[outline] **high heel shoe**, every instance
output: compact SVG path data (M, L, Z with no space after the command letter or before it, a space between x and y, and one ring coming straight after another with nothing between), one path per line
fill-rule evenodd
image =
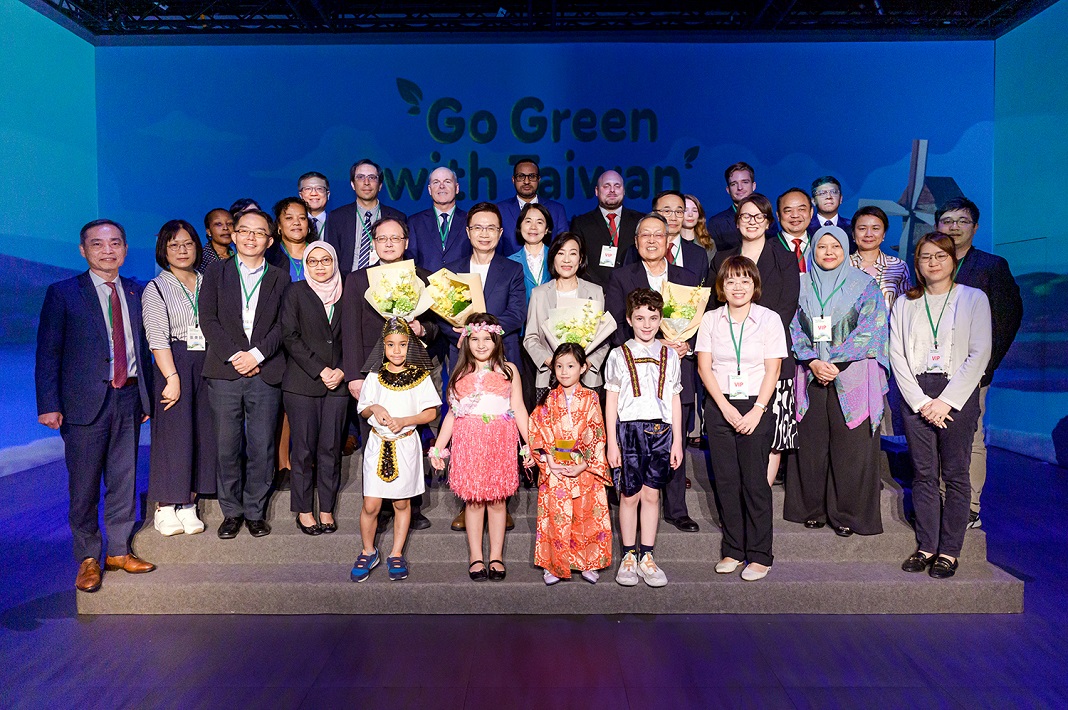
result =
M322 534L323 530L317 523L307 526L303 525L298 515L296 519L297 526L305 535L316 536Z
M505 579L506 575L506 569L502 560L490 560L488 571L488 578L492 581L501 581ZM502 568L500 571L492 569L493 564L499 564Z
M479 559L469 564L469 576L474 581L482 581L488 579L488 573L483 560ZM482 569L476 571L472 570L475 565L482 565Z

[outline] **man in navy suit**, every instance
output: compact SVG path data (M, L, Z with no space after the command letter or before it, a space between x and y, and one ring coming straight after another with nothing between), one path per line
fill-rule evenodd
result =
M748 163L738 162L728 167L724 172L726 190L732 201L732 206L712 216L708 221L708 229L718 251L725 251L741 245L742 237L736 225L737 204L756 191L755 170ZM769 224L769 231L774 231L774 226Z
M314 241L320 239L325 240L325 233L327 218L326 207L330 195L328 178L320 172L311 171L303 174L298 180L298 194L308 206L309 236L309 241Z
M628 293L639 288L649 288L659 293L665 281L684 286L698 286L697 277L687 269L667 262L667 219L654 211L641 219L636 230L634 241L640 261L614 268L605 296L606 307L620 325L611 337L612 347L619 347L633 337L633 331L626 321L626 302ZM699 532L699 525L689 517L685 496L685 466L684 461L674 472L665 489L663 500L665 521L685 532ZM661 341L678 352L681 363L683 422L690 421L695 395L695 384L693 350L696 340L696 335L688 342Z
M136 466L140 427L151 411L151 386L152 362L142 324L141 285L118 275L128 250L124 228L112 220L100 219L86 224L80 231L80 252L88 263L89 271L49 286L41 311L37 342L35 379L39 422L62 433L69 479L70 503L69 516L75 559L80 563L75 588L92 593L101 587L102 574L98 560L104 548L98 522L101 479L105 486L104 515L107 537L106 569L138 573L152 572L155 566L131 554L130 541L136 519Z
M433 203L431 208L412 215L409 221L409 247L404 257L414 260L417 266L433 273L452 261L468 259L471 255L471 244L466 233L467 213L456 205L459 189L457 175L450 168L440 167L429 174L428 191Z
M325 240L333 246L338 255L338 267L343 279L350 271L378 263L370 233L370 226L382 219L393 219L405 223L406 217L402 212L380 203L379 196L383 183L382 167L370 159L361 159L350 167L350 179L356 198L354 202L331 211L326 218Z
M627 248L643 214L623 206L625 187L623 177L616 170L607 170L598 177L595 189L598 205L594 210L574 217L571 224L571 231L583 239L588 259L588 266L585 278L602 287L607 288L613 270L623 264Z
M540 169L535 161L527 159L515 163L512 181L516 191L516 196L496 203L501 213L503 233L497 251L506 256L516 253L522 246L522 240L517 236L516 227L519 215L523 206L530 203L539 203L549 211L552 222L551 235L555 236L567 230L568 226L566 211L563 205L558 202L547 199L539 199L537 192L540 179Z
M835 177L827 175L813 180L811 189L812 201L815 211L810 222L808 232L810 237L819 229L825 226L836 226L844 230L849 238L850 252L855 252L856 248L852 234L851 221L838 213L842 202L841 184Z
M681 192L674 190L665 190L655 196L652 205L653 211L665 218L667 225L667 248L666 257L669 263L691 271L697 277L699 285L704 285L708 277L709 265L707 252L696 244L681 238L682 225L685 208L685 196ZM637 245L628 248L624 263L633 264L639 261Z

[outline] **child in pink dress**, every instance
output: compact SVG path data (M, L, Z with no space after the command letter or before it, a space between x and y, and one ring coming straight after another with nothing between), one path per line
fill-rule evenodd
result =
M460 334L458 363L451 375L446 393L450 409L442 423L436 445L429 453L434 469L442 470L450 453L445 447L453 440L449 478L450 487L466 504L466 529L469 546L469 575L474 580L504 580L506 571L502 558L506 519L506 499L516 491L519 485L517 452L527 457L527 451L519 451L519 437L527 439L527 413L523 403L520 376L516 366L504 360L503 331L494 315L478 313L469 316ZM482 560L483 516L488 519L491 559L488 567Z

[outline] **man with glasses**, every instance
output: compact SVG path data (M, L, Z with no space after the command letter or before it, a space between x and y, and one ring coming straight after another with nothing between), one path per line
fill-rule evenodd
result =
M816 211L813 215L808 227L809 236L813 235L816 231L825 226L836 226L845 231L849 240L851 254L856 249L852 234L851 221L838 213L842 202L841 183L834 176L822 176L813 181L811 189L812 203Z
M516 196L496 203L502 215L502 236L498 246L498 252L506 256L517 252L522 246L522 240L515 234L518 218L523 206L531 203L540 204L548 210L553 223L551 236L555 236L567 230L568 226L566 211L561 203L547 199L540 199L537 193L540 180L540 171L537 162L525 158L514 165L512 181L516 191Z
M459 187L456 173L447 167L438 167L429 174L427 189L433 203L431 208L412 215L408 222L410 237L406 258L415 259L416 265L432 273L438 271L448 263L469 258L471 254L471 245L466 232L467 212L457 206Z
M681 238L685 208L685 196L681 192L674 190L665 190L655 196L652 203L653 212L663 216L667 225L667 249L665 257L669 263L686 269L696 276L699 284L704 284L707 278L709 267L707 252L695 243ZM631 264L640 261L636 244L628 249L624 263Z
M1007 353L1019 329L1023 313L1023 306L1019 288L1005 259L973 247L973 240L978 229L980 213L976 204L963 196L948 201L935 213L936 230L953 238L958 259L956 282L982 290L988 296L992 318L992 350L990 360L980 384L980 417L973 441L970 474L972 492L969 528L981 527L980 500L986 477L986 451L983 421L987 394L995 371Z
M355 194L355 201L331 211L326 218L325 240L335 248L339 261L338 268L343 277L351 271L377 263L370 230L373 224L382 219L395 219L404 222L407 218L400 211L382 204L378 197L383 185L383 176L381 166L367 158L355 162L350 169L350 181Z
M594 192L599 204L594 210L574 217L569 230L582 238L586 249L588 266L585 278L606 289L613 270L623 264L630 236L634 233L642 217L641 213L624 207L625 185L622 177L616 170L607 170L598 177Z
M326 207L329 197L329 182L325 175L314 171L303 174L298 180L298 194L308 206L309 228L309 242L325 238L325 227L327 219Z
M732 206L712 216L708 221L708 229L719 253L738 247L743 240L736 224L737 205L756 190L755 169L746 162L738 162L728 167L724 172L726 190L732 201ZM775 225L769 225L769 231L774 233Z

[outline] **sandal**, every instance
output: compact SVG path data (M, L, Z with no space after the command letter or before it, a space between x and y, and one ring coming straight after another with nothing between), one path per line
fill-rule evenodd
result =
M480 581L488 579L488 573L483 560L479 559L469 564L469 576L474 581ZM482 569L473 572L472 568L476 565L483 565Z
M501 581L505 579L506 575L506 570L505 565L502 560L490 560L490 567L488 571L488 578L493 581ZM492 569L493 564L498 564L503 568L499 571Z

